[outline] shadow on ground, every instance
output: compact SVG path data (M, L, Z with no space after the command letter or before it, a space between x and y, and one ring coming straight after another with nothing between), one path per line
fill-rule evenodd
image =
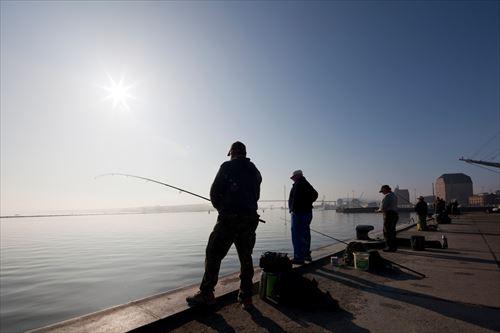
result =
M500 309L496 308L458 302L407 290L380 284L355 276L325 268L322 268L314 273L315 274L350 287L358 289L390 299L414 305L440 314L444 316L467 322L478 326L496 331L500 331Z
M249 310L231 309L223 311L225 307L235 307L236 293L222 297L215 306L208 308L192 308L182 313L134 330L133 332L165 332L177 329L184 329L183 325L190 325L188 329L194 329L198 331L212 330L222 333L233 333L241 330L242 325L251 331L278 333L290 331L286 326L293 322L294 331L308 330L312 331L319 326L328 331L335 332L344 332L369 333L368 330L353 323L353 314L339 307L337 301L331 298L330 294L319 289L317 283L298 274L293 274L289 279L289 284L282 287L294 289L283 289L282 292L296 297L285 297L281 299L280 304L258 300L254 308ZM272 318L262 313L269 305L277 311L272 311ZM234 327L228 322L233 322L238 320L238 327Z
M453 260L465 262L469 262L487 264L496 264L495 260L484 259L471 257L460 256L456 256L443 254L445 252L439 251L431 251L427 250L424 252L433 252L429 253L410 251L406 251L402 250L398 251L406 255L415 256L425 257L439 259Z

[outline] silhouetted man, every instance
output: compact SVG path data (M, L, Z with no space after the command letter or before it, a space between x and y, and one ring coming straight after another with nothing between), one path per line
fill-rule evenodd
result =
M415 206L415 212L417 213L418 217L417 230L419 231L423 231L427 230L427 224L428 206L424 199L424 197L420 196L416 205Z
M252 257L252 252L255 244L256 236L255 232L259 221L259 216L257 212L257 202L260 196L260 186L262 179L259 171L246 155L246 148L244 144L238 141L233 143L228 154L232 158L222 164L211 187L210 196L213 205L219 213L216 225L210 235L206 250L205 271L198 293L186 299L189 305L210 305L215 303L214 290L217 283L221 261L226 255L232 244L234 243L237 251L241 266L240 277L240 288L238 300L244 308L252 307L252 290L253 284L252 280L254 273Z
M312 204L318 197L318 193L306 179L301 170L295 170L290 178L295 182L290 192L289 201L289 210L291 214L291 224L292 242L294 250L294 257L291 263L298 264L303 264L305 260L312 261L310 247L311 240L310 231L310 224L312 220Z

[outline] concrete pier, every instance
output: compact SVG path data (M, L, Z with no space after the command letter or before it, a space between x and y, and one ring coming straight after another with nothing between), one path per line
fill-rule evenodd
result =
M345 245L339 244L313 252L314 262L299 268L305 277L317 279L319 289L329 292L339 303L339 309L312 311L273 304L254 297L255 310L245 311L236 303L237 273L221 280L217 290L218 304L212 311L187 308L184 298L197 290L196 285L141 300L40 329L36 332L217 332L426 332L500 332L500 215L489 215L482 213L470 213L453 220L452 224L439 226L439 232L416 232L414 227L399 232L398 237L409 237L416 234L425 235L427 240L440 240L442 233L448 237L449 249L427 249L423 251L414 251L408 248L402 248L396 253L381 253L383 257L424 274L424 278L402 268L389 274L378 274L346 268L334 271L329 262L329 256L344 249ZM256 271L255 281L260 276Z

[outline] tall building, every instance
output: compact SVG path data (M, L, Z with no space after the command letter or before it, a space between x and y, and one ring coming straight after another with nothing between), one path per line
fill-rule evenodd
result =
M459 204L467 206L469 203L469 198L473 193L473 186L472 181L470 177L462 173L454 173L452 174L444 174L437 178L435 186L436 190L436 196L442 198L448 202L453 200L457 200Z
M398 199L398 207L405 207L412 206L410 199L409 190L407 189L400 189L398 185L397 185L394 190L394 192Z

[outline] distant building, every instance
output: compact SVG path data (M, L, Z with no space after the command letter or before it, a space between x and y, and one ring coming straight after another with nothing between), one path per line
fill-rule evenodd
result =
M410 199L409 190L407 189L400 189L398 185L397 185L394 190L394 192L398 199L398 207L405 207L412 206Z
M496 194L490 193L483 193L479 194L473 195L469 197L469 205L472 206L480 207L493 206L498 203L498 197Z
M448 202L453 200L457 200L459 204L464 205L469 205L469 197L473 195L473 186L472 181L470 177L462 173L454 173L452 174L444 174L437 178L435 186L436 190L436 196L441 198Z
M356 199L352 199L351 202L350 207L353 208L357 208L361 207L361 203L360 200L355 198Z

